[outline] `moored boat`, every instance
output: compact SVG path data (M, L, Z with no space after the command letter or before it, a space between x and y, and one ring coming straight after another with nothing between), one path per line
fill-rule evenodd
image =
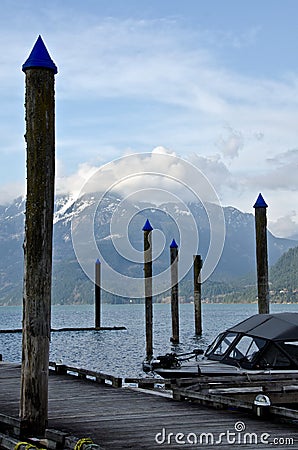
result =
M154 358L143 368L147 371L149 370L165 378L195 377L202 375L210 376L237 375L247 373L257 374L280 373L298 373L298 313L278 313L274 314L257 314L241 322L218 335L205 352L199 350L195 350L189 354L179 355L172 353ZM203 353L202 359L198 361L198 356Z

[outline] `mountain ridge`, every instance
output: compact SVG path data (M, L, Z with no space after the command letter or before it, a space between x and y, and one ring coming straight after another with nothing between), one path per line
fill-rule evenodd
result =
M119 196L109 195L103 198L94 218L95 228L95 238L104 254L119 273L142 277L142 264L128 263L116 253L111 237L110 221L120 204L123 210L131 207L135 215L128 228L128 235L135 249L142 252L143 238L141 228L148 217L165 235L165 250L154 265L155 271L161 271L168 266L168 244L179 231L188 232L186 219L189 214L193 217L200 234L199 248L189 248L190 258L196 253L201 254L204 260L208 251L210 236L208 217L203 205L198 203L188 203L185 207L172 203L162 204L157 208L154 204L137 202L133 205L123 201ZM71 223L74 218L88 217L88 211L99 195L90 194L77 199L68 195L58 195L55 200L54 228L53 277L53 303L93 303L93 284L86 276L77 261L72 244ZM0 261L0 305L22 304L23 251L25 198L19 198L7 206L0 206L0 250L2 257ZM229 206L223 208L226 230L223 252L217 267L207 283L229 283L237 278L255 270L255 253L254 216ZM287 249L297 246L297 241L275 237L268 231L269 262L272 266ZM108 302L122 301L106 293L103 297ZM178 215L181 225L179 230L173 220ZM191 280L191 272L186 275L186 279ZM216 204L211 208L220 208Z

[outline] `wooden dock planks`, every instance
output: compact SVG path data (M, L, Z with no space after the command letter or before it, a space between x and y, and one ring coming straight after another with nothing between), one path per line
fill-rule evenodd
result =
M204 433L213 433L215 441L219 437L219 433L235 432L235 424L242 421L246 428L245 432L256 433L259 437L265 432L270 434L270 439L290 437L294 440L294 445L270 445L275 449L298 449L298 431L296 427L290 425L267 422L255 418L246 413L237 411L217 410L188 402L178 402L167 398L129 389L118 389L68 375L51 375L49 379L49 427L64 431L79 438L90 437L104 448L116 450L120 449L195 448L218 448L225 450L232 447L226 442L212 445L205 443L196 445L175 443L176 433L183 433L185 438L194 434L204 439ZM18 413L20 382L20 366L0 363L0 413L18 417ZM260 442L242 445L245 449L268 448L268 444ZM165 442L159 444L155 440L155 435L165 430ZM160 443L164 434L158 434ZM242 447L239 442L234 448ZM243 434L238 434L242 440Z

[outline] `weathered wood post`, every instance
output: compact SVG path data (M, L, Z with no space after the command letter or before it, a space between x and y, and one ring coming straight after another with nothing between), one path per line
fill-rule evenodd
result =
M174 239L173 239L170 245L170 253L171 275L171 304L172 326L172 333L171 342L175 344L179 344L179 309L178 286L178 246Z
M39 36L29 57L22 67L26 77L26 96L25 100L26 118L26 131L25 138L27 145L27 189L24 252L23 326L22 363L20 413L22 432L28 435L44 435L48 416L48 388L49 350L51 319L52 240L54 201L55 145L55 109L54 76L57 72L57 68L50 56L40 36Z
M151 233L153 229L148 219L147 219L143 227L144 237L144 272L145 294L145 309L146 331L146 357L149 362L153 355L153 319L152 296L152 250Z
M202 259L200 255L194 255L193 273L194 279L194 304L195 326L195 334L197 335L201 335L202 333L202 324L201 301L201 271L203 263L202 264Z
M101 264L99 260L100 259L97 259L95 265L95 328L100 328L101 324Z
M269 313L269 293L268 270L268 263L267 240L267 222L266 209L268 205L265 202L261 194L260 193L255 204L254 203L255 213L255 221L256 243L257 276L258 296L258 308L260 314L265 314Z

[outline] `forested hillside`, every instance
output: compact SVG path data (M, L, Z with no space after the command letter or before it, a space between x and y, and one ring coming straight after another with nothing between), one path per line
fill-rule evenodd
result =
M285 289L294 291L298 289L298 247L289 249L285 254L283 254L277 262L271 269L270 274L270 278L272 283L272 287L276 290L283 290Z
M298 247L294 247L285 252L269 270L269 278L270 302L285 303L290 302L294 303L298 302ZM216 302L224 302L233 303L239 302L244 303L257 301L257 295L256 272L241 278L229 284L221 284L222 291L216 293L209 289L213 286L203 285L203 295L205 301Z

